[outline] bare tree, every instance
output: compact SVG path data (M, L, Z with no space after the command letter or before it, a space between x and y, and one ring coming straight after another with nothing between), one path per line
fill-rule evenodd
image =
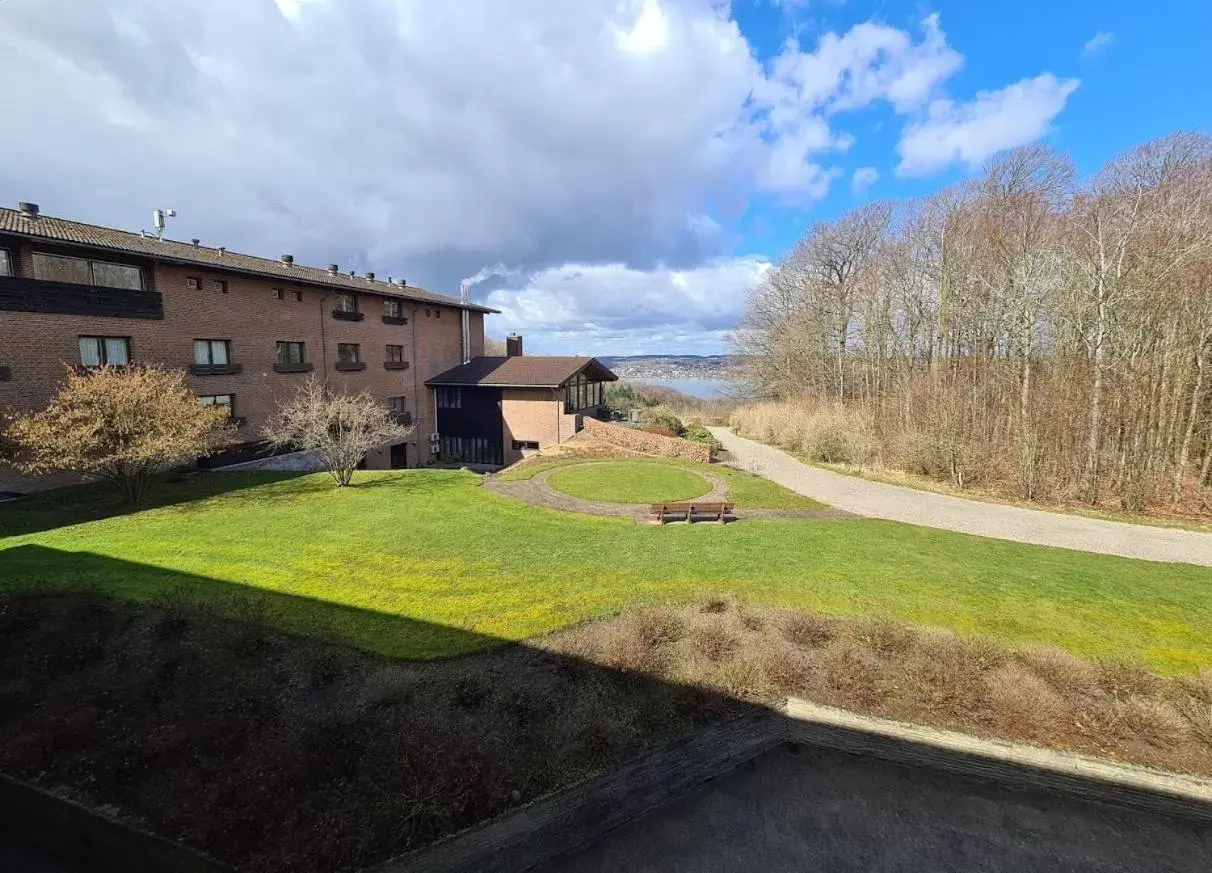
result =
M369 451L403 440L414 429L401 423L396 415L365 391L354 394L332 392L320 379L312 377L302 386L294 397L279 406L264 431L265 436L273 445L314 453L339 486L349 486L356 470Z
M108 480L130 501L140 500L152 475L174 465L192 461L230 441L229 411L223 407L202 405L190 389L183 372L143 366L107 367L84 371L70 369L54 400L43 410L14 418L8 428L8 439L15 444L15 460L19 469L32 474L60 471L73 471Z

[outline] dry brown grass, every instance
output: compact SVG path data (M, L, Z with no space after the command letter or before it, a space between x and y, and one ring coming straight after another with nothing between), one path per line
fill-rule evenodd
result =
M1177 679L1162 678L1130 664L1086 662L1052 646L1008 649L995 641L868 618L829 618L804 612L759 608L730 596L706 595L685 606L645 606L503 650L430 664L396 662L252 627L152 606L122 606L77 598L49 598L0 607L0 686L0 769L57 786L88 787L87 799L129 810L151 828L241 863L250 870L348 871L426 843L613 767L651 746L756 707L778 706L789 695L862 712L1212 776L1212 671Z

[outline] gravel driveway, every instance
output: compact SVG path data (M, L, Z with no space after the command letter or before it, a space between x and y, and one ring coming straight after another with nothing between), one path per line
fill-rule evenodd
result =
M736 464L799 493L861 516L887 519L1002 539L1164 562L1178 562L1212 566L1212 534L1123 523L970 500L863 480L804 464L779 449L740 437L725 428L710 429L736 459Z

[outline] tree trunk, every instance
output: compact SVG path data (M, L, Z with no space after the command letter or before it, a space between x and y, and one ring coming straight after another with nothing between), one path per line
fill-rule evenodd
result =
M1206 368L1206 351L1201 351L1197 359L1197 367L1196 380L1191 396L1191 401L1188 412L1186 428L1176 463L1172 482L1171 501L1177 503L1180 495L1182 479L1189 461L1190 448L1194 435L1196 422L1198 417Z

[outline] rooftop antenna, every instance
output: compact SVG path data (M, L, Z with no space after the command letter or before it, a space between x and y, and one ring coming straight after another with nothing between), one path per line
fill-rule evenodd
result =
M176 211L173 209L156 209L153 213L153 222L155 227L157 239L163 239L166 223L166 218L171 218L176 216Z

